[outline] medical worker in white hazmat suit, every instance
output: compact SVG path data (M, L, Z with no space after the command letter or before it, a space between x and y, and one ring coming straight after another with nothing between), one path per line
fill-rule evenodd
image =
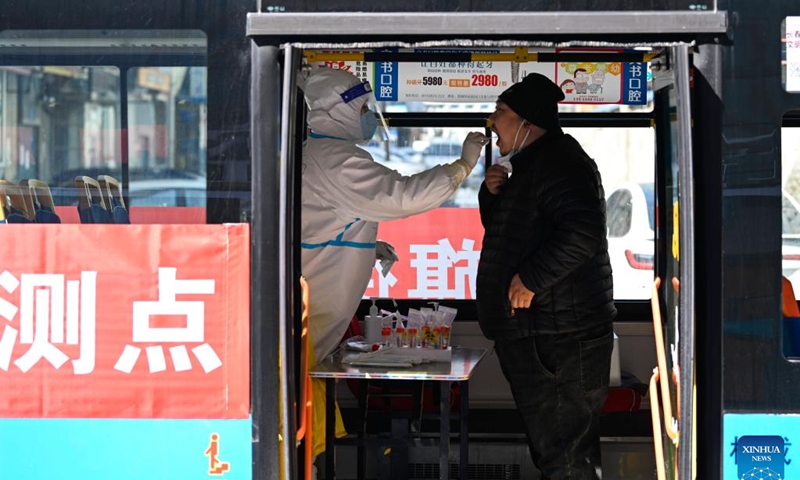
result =
M337 347L368 285L376 258L377 222L402 218L436 208L451 196L474 167L489 139L481 133L470 132L463 144L461 159L407 177L375 161L368 152L356 145L370 141L377 129L378 121L366 102L372 97L369 85L346 71L319 67L307 77L304 88L310 130L303 151L302 216L302 273L308 282L310 291L309 328L317 360L321 362Z

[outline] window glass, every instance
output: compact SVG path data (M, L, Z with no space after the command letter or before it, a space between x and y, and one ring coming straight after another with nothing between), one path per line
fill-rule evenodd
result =
M378 264L364 298L377 296L407 299L475 299L475 279L483 234L478 207L478 193L485 171L484 158L454 196L440 208L404 219L380 223L379 238L394 245L400 259L385 277L380 274ZM615 195L621 205L629 210L627 219L614 243L609 238L609 251L614 271L615 295L617 299L647 299L653 279L654 235L654 208L653 187L655 158L653 128L571 128L565 130L576 138L596 161L600 169L608 199ZM467 132L481 128L409 128L392 128L393 143L386 144L375 141L366 147L376 160L404 174L411 174L457 159ZM491 157L499 154L492 144Z
M654 277L655 231L655 208L654 189L655 167L654 130L650 128L576 128L565 130L575 137L596 161L601 173L607 200L608 249L613 272L614 294L616 300L645 300L649 298Z
M608 237L611 238L621 237L625 235L630 231L632 206L631 201L631 195L629 190L616 190L609 198L607 202L607 215Z
M642 183L641 185L644 193L647 204L647 209L649 225L651 230L655 231L655 200L654 183Z
M157 188L166 191L175 181L192 180L194 193L205 197L206 173L206 38L198 31L0 31L0 47L11 56L0 56L0 179L17 184L33 178L49 184L61 223L78 223L76 177L106 175L118 180L126 197L145 188L137 184L158 180L163 182ZM182 195L162 195L156 204L167 207L194 205L200 208L191 215L170 215L170 221L205 222L205 201L181 201ZM143 202L140 197L138 202L126 202L133 223L159 223L159 212L135 210Z
M463 142L470 131L484 131L480 128L432 128L417 127L413 128L395 128L391 130L393 141L387 142L374 140L363 148L371 153L374 160L387 166L404 175L411 175L439 165L450 163L460 158ZM483 155L476 166L457 191L442 207L477 207L477 192L483 180L485 168Z
M15 184L26 179L37 179L49 183L56 206L76 205L75 176L82 175L96 176L102 174L120 178L119 100L119 68L105 66L95 67L79 66L0 66L0 103L2 107L0 117L0 177Z
M561 56L559 61L543 60L554 53L575 54L576 50L531 49L537 53L536 61L517 63L487 57L474 61L439 59L417 62L371 62L355 60L332 51L307 52L308 67L343 69L370 83L379 106L389 117L394 141L386 145L377 141L366 146L376 160L404 174L409 175L458 158L463 140L469 130L482 131L500 93L529 73L537 72L554 80L562 89L566 99L558 106L561 113L609 113L650 112L654 109L651 76L646 62L577 62L578 56ZM457 192L438 209L401 220L380 223L379 237L395 246L401 259L385 277L375 272L365 296L374 296L416 299L473 299L475 295L475 278L483 233L479 215L477 194L483 179L486 161L482 160ZM615 275L615 296L619 299L647 299L653 279L654 235L654 134L651 128L609 128L569 128L564 131L574 136L598 163L607 196L622 188L629 191L630 222L610 252ZM416 123L446 125L449 119L472 128L396 127ZM453 48L444 52L436 48L427 53L464 53L468 50ZM514 53L511 48L474 53ZM499 155L490 147L487 151L491 162Z
M176 206L178 203L178 192L172 188L164 190L134 190L130 192L130 199L129 204L132 206L151 206L155 207Z
M800 206L798 206L797 202L788 192L784 191L782 195L782 216L783 234L794 235L800 234Z
M129 165L131 173L130 188L131 192L137 191L139 182L146 185L155 181L162 182L162 188L172 189L171 201L167 202L167 197L160 197L163 201L158 206L168 207L187 206L183 193L191 190L192 197L205 196L206 144L206 67L151 67L131 68L128 72L128 96ZM191 181L193 185L186 185L185 179ZM136 206L136 201L132 198L131 205Z
M159 175L163 177L175 176L184 177L194 174L204 175L206 164L206 124L206 67L137 67L128 70L128 94L129 156L130 168L134 171L171 171L176 173Z
M782 228L783 276L787 277L793 284L795 292L800 292L800 204L798 200L800 196L800 151L800 127L782 127L781 134L782 182Z

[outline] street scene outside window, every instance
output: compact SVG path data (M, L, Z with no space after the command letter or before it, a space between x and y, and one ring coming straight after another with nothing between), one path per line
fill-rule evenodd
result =
M119 38L104 39L64 32L64 38L58 39L56 34L37 40L44 46L100 44L109 51L103 58L109 65L94 65L92 50L86 47L87 57L74 56L76 65L0 65L0 178L14 184L34 179L45 183L51 191L56 212L63 223L79 223L76 178L82 176L94 179L104 175L119 180L133 223L205 223L206 189L207 67L197 65L196 53L186 55L186 66L176 65L174 52L181 48L205 51L205 37L181 34L179 39L160 38L146 42L133 38L128 46ZM158 45L173 52L167 66L160 65ZM140 65L132 65L131 52L137 53ZM142 209L138 207L170 207L162 210ZM179 213L171 209L175 207L191 207ZM128 132L126 145L121 132Z
M782 180L781 200L782 210L782 275L790 280L795 292L800 292L800 204L797 199L800 198L800 164L797 160L800 156L800 128L794 127L782 127L781 132Z
M619 128L582 127L565 128L565 132L575 137L598 164L606 186L609 250L615 282L615 298L619 300L645 300L650 298L654 272L655 205L654 196L654 131L650 128ZM365 297L430 298L475 299L474 277L477 267L481 226L477 211L478 191L483 180L486 159L482 156L476 168L453 196L441 207L458 210L442 214L438 210L409 219L383 223L379 231L380 237L396 246L407 246L398 265L384 278L376 269ZM471 128L417 127L391 127L391 141L387 142L382 134L364 147L376 160L407 176L458 158L463 140ZM391 102L381 106L388 113L466 112L490 115L494 109L494 103ZM612 105L561 105L562 112L648 111L652 103L642 106ZM491 162L496 162L500 154L493 145ZM438 227L435 232L431 231L433 224Z

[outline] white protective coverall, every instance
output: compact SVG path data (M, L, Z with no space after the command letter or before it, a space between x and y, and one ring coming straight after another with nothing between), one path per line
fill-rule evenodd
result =
M310 287L310 307L309 328L317 360L321 361L337 347L368 285L376 259L376 240L379 221L398 219L436 208L451 196L474 166L482 147L489 140L481 134L471 133L473 141L469 161L459 159L450 164L437 166L411 176L405 176L373 160L370 154L357 146L357 142L365 143L360 124L361 109L370 96L365 94L345 102L341 95L362 82L352 74L337 69L319 68L311 73L305 83L305 96L309 111L308 121L310 132L303 150L302 215L302 272Z

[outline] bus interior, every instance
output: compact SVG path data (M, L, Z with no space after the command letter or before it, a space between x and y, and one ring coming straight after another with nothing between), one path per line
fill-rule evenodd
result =
M774 2L657 0L640 7L625 0L592 2L440 1L395 6L356 1L268 4L251 0L180 2L141 1L125 7L89 0L58 7L45 0L4 5L0 19L0 223L63 223L88 223L77 206L105 194L104 210L124 206L129 224L248 224L250 233L250 409L245 442L253 448L247 478L304 479L303 448L295 449L304 381L301 375L300 205L305 109L298 78L315 68L344 68L371 83L386 124L365 147L375 160L407 176L457 157L467 131L485 131L498 93L530 71L549 75L568 96L559 109L563 130L575 137L599 165L606 193L609 251L612 256L616 307L613 386L634 394L632 402L609 405L601 420L603 478L729 478L737 469L738 439L756 431L793 440L798 410L800 323L794 292L800 292L799 84L800 17L792 0ZM430 213L381 224L378 237L396 246L400 259L385 278L376 270L356 314L361 329L373 297L381 309L405 311L435 302L459 309L451 344L488 350L469 384L469 471L458 472L457 454L451 458L450 478L511 479L536 478L508 385L477 323L474 280L483 231L477 215L477 192L485 170L499 155L490 142L479 165L452 198ZM405 443L377 444L361 459L348 436L336 450L338 478L440 478L438 432L430 416L404 417ZM341 381L336 390L347 429L353 433L363 424L353 390ZM394 426L391 417L378 414L365 429L380 442ZM6 450L29 441L0 433L0 444ZM17 230L0 224L5 240Z
M619 410L607 403L601 426L604 478L650 478L658 463L673 471L686 466L691 453L691 428L677 430L673 424L690 425L691 400L692 368L684 369L680 378L673 372L683 364L693 365L692 348L679 339L692 338L694 300L691 288L679 289L680 280L692 278L692 253L679 248L692 238L693 182L692 117L694 59L704 51L697 39L712 33L717 17L680 42L662 21L663 34L620 35L610 23L592 26L606 34L569 36L566 24L581 25L581 17L534 15L526 20L552 24L542 30L552 35L509 35L493 41L489 25L509 21L509 15L493 14L481 20L467 13L457 19L477 31L453 29L452 40L418 34L427 18L413 16L389 29L377 14L332 14L351 35L331 32L329 20L316 15L249 15L249 31L253 41L253 92L260 100L252 123L264 125L280 111L280 130L257 129L253 155L280 155L285 176L279 187L286 199L286 259L298 266L291 225L297 220L297 181L305 129L304 106L296 78L315 68L341 68L371 82L387 128L364 147L379 162L407 176L458 157L465 134L475 130L491 135L486 121L500 92L531 71L547 75L561 87L567 99L558 106L563 130L578 139L599 165L606 191L608 234L617 308L614 386L641 392L641 405ZM469 478L535 478L517 412L489 342L482 335L476 321L474 278L482 230L477 213L477 194L485 167L497 162L498 153L490 142L479 164L453 197L433 212L380 224L379 238L395 246L401 259L386 278L375 272L356 316L363 321L373 298L395 298L401 313L434 302L459 308L452 345L487 348L490 352L470 381ZM438 430L420 415L408 432L407 463L396 463L381 455L367 455L366 466L346 444L337 450L338 477L375 478L438 478ZM346 421L355 429L362 421L352 392L343 381L337 391ZM666 462L654 454L653 431L659 437L664 424ZM276 182L254 166L254 181ZM658 326L654 329L651 297L658 308ZM654 291L656 277L671 279ZM294 22L302 23L302 35L293 31ZM383 432L394 425L384 416ZM392 309L386 300L377 301L383 308ZM652 371L658 364L661 380ZM654 401L651 392L662 391ZM670 417L654 420L656 414Z

